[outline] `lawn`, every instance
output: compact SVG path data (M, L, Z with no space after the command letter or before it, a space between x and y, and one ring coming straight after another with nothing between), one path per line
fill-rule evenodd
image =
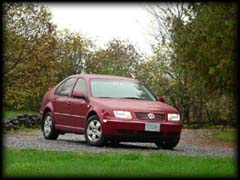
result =
M115 153L100 153L78 152L66 152L42 150L24 149L6 148L3 153L4 157L3 162L3 177L61 177L65 176L80 177L236 177L236 169L237 167L235 158L231 157L203 157L181 156L171 155L159 153Z
M9 118L13 117L20 114L37 114L40 112L32 111L27 111L21 110L23 111L18 111L6 110L8 111L3 111L3 119L5 120Z
M217 129L213 130L212 133L211 138L222 141L231 142L237 142L237 130L232 128L228 128L221 130Z

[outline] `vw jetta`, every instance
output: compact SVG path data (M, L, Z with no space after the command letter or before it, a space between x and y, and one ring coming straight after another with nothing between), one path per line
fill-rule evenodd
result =
M70 133L84 134L88 144L98 146L104 145L107 142L135 141L142 142L153 142L159 147L165 149L172 149L178 144L180 137L182 126L182 121L179 112L173 107L164 103L164 99L160 96L156 96L142 84L138 80L130 78L116 76L85 74L76 74L68 77L61 82L45 94L40 111L43 135L46 139L50 139L54 140L58 138L59 134Z

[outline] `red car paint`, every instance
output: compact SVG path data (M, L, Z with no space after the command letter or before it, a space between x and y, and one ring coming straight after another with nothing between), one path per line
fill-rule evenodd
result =
M92 97L91 92L90 79L98 79L124 80L138 82L140 81L134 79L116 76L85 74L76 74L68 77L61 82L45 94L40 111L41 120L43 120L44 114L49 111L53 113L53 122L55 129L56 129L62 132L68 132L82 134L84 133L87 120L91 115L96 114L99 118L102 128L102 134L107 137L114 137L119 138L123 141L142 141L153 142L160 137L164 139L171 135L180 135L183 123L182 120L176 121L170 121L166 118L168 113L179 113L175 108L160 101L154 101L130 99L113 99ZM86 83L87 93L87 98L85 99L73 98L73 88L76 83L78 78L84 79ZM68 79L75 77L76 79L71 91L67 96L59 96L55 94L56 89L64 82ZM156 113L165 114L165 119L160 121L158 120L146 120L138 119L135 112ZM118 110L130 111L132 115L132 119L128 119L116 118L112 111L117 109ZM145 124L150 122L160 124L160 132L151 132L145 131Z

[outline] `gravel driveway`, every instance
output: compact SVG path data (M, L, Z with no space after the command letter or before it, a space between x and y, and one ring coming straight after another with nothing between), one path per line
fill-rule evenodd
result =
M90 146L86 144L85 139L83 135L70 134L60 135L57 140L44 140L41 130L34 130L31 132L20 132L12 134L3 134L3 146L7 147L28 148L43 149L65 151L74 151L97 152L140 152L144 153L157 152L172 154L181 155L188 155L192 156L196 155L225 156L233 156L237 157L237 153L236 144L230 144L215 142L206 138L203 132L196 130L190 130L184 129L181 135L181 139L178 145L172 150L168 150L158 149L154 143L121 143L116 147L107 146L101 147L96 147Z

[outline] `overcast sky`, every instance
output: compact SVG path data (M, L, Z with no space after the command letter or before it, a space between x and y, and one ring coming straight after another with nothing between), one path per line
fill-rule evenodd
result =
M140 3L132 4L106 4L104 3L100 4L68 3L40 3L47 6L53 15L53 22L57 25L60 30L66 28L73 32L79 32L86 37L90 39L97 40L96 43L102 47L110 40L114 38L127 39L132 43L139 49L147 56L152 54L151 45L151 38L150 33L152 28L150 23L152 19L146 9L147 4Z

